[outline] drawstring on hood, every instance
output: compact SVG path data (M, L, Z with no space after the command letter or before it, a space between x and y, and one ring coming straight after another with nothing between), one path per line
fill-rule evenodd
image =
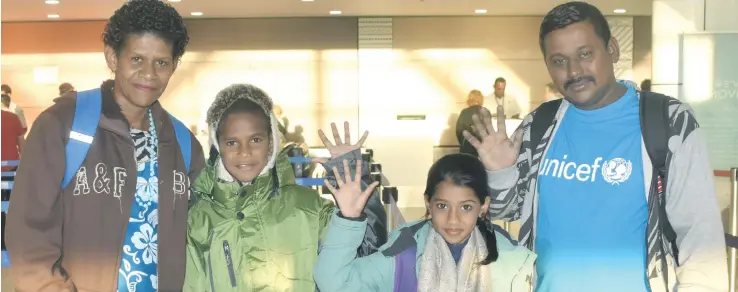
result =
M261 171L259 176L269 173L270 169L274 168L281 144L278 125L278 120L276 116L273 112L273 103L271 99L264 91L257 87L250 84L233 84L220 91L217 95L214 101L208 110L207 115L206 122L209 128L209 141L211 149L210 154L212 160L217 154L216 169L217 177L226 182L233 182L237 180L226 170L219 155L220 151L217 135L218 128L225 112L238 100L249 100L259 105L264 112L270 119L270 146L268 162L266 166ZM247 184L251 182L239 182L245 184ZM275 174L274 178L276 183L277 178Z

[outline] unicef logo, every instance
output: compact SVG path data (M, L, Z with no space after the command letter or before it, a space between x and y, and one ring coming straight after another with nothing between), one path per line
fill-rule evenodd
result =
M617 185L624 182L628 179L631 174L632 170L632 165L631 161L627 161L622 158L615 158L608 161L605 161L602 167L602 175L605 181L613 185Z

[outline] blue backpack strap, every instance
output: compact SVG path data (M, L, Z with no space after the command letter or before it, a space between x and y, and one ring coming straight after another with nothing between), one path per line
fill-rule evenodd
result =
M84 161L93 141L99 123L102 106L102 93L100 88L83 91L77 93L74 118L68 141L65 147L65 171L62 183L62 188L65 188L75 176L78 170Z
M191 158L191 137L190 132L186 126L180 121L174 117L170 113L169 115L171 120L174 127L176 138L178 142L185 165L186 170L189 175L190 170Z

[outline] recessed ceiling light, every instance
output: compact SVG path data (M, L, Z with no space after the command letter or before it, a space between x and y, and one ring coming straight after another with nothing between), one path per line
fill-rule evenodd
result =
M59 1L57 0L46 0L45 3L47 4L54 5L59 4Z
M628 12L624 9L616 9L615 8L614 13L623 14L621 13L625 13Z
M302 0L302 2L314 2L314 0Z
M181 2L181 0L168 0L168 2Z
M191 16L202 16L203 14L203 12L191 12Z
M51 19L56 19L60 17L58 14L48 14L47 17Z
M478 14L484 14L488 12L486 9L476 9L474 12Z
M342 14L342 12L337 10L334 10L329 12L331 15L338 15Z

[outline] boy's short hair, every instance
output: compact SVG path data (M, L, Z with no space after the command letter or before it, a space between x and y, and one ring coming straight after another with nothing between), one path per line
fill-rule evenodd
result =
M232 109L236 102L243 100L245 103L237 107L244 111L252 108L259 109L267 118L273 108L273 104L271 98L261 89L250 84L235 84L225 88L218 93L214 101L209 108L207 113L206 122L212 130L219 130L221 122L227 114L229 114L237 109Z

